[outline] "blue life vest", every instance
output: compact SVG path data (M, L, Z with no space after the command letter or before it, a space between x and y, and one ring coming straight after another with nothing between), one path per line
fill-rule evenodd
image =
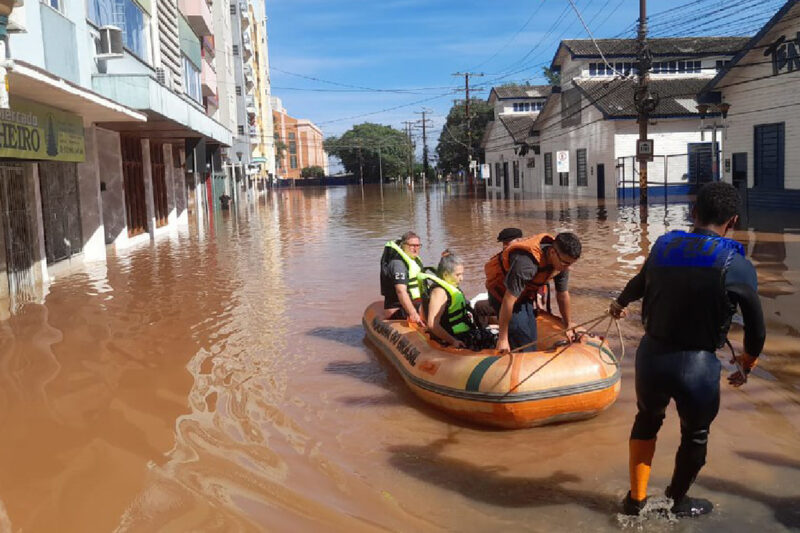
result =
M736 254L745 255L744 248L740 243L727 238L673 230L659 238L649 254L643 303L643 322L648 335L681 350L703 350L714 351L724 345L736 306L730 301L725 286L726 272Z

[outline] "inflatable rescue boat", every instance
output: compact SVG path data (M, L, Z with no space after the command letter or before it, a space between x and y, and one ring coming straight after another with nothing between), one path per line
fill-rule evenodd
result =
M537 324L539 337L547 345L534 352L500 354L494 350L475 351L445 347L420 329L404 320L385 320L382 301L368 306L362 319L367 336L396 368L413 392L427 403L456 417L478 424L514 429L593 417L614 403L619 395L621 374L618 361L603 338L589 334L583 335L577 342L567 343L564 337L554 336L561 328L560 320L548 313L540 313Z

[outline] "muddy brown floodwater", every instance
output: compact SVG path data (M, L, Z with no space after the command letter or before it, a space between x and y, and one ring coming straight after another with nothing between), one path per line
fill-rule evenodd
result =
M385 241L412 227L421 234L424 260L432 264L446 246L459 251L467 260L465 290L470 296L482 290L482 264L498 247L494 239L501 227L514 224L528 233L571 229L584 239L584 254L570 275L576 323L598 315L640 266L649 247L665 229L688 228L688 205L653 206L644 225L637 208L588 200L511 200L476 198L454 188L438 187L414 191L389 186L274 191L254 204L144 246L110 255L107 266L87 267L55 280L43 305L31 305L0 325L0 530L25 531L510 531L782 531L800 527L800 216L752 213L737 236L756 265L770 334L764 358L753 379L740 391L723 384L722 409L712 429L709 459L693 492L718 504L711 517L674 524L655 517L642 524L623 522L615 514L627 488L627 440L634 413L632 356L641 333L637 307L622 327L626 347L621 396L614 406L593 420L526 430L498 431L467 426L433 411L411 395L394 369L365 340L360 318L365 307L378 298L378 261ZM680 428L671 409L658 442L651 487L656 494L668 483Z

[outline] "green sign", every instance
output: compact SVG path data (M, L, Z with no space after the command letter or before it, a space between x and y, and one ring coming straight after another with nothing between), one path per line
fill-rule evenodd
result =
M11 97L11 109L0 109L0 157L22 159L45 160L69 162L83 162L85 158L84 128L82 117L41 104L18 98Z

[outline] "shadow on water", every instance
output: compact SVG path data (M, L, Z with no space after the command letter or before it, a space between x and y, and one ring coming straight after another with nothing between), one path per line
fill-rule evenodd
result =
M581 478L574 474L558 470L545 477L523 477L506 475L501 467L476 465L466 461L444 456L443 451L449 445L459 443L452 430L448 436L423 446L407 445L389 447L391 466L422 481L456 492L472 500L501 507L517 508L522 507L538 507L556 505L578 505L613 517L619 509L619 501L611 495L566 487L565 484L581 482Z
M352 347L361 347L364 343L364 327L360 324L344 327L323 326L311 329L306 333L308 335L337 342Z
M772 454L754 451L742 451L737 452L741 457L774 466L797 469L800 470L800 460L784 457L776 454Z
M712 491L723 492L755 501L767 506L773 510L776 521L790 529L800 528L800 496L776 496L758 491L743 483L712 477L703 477L696 482Z

